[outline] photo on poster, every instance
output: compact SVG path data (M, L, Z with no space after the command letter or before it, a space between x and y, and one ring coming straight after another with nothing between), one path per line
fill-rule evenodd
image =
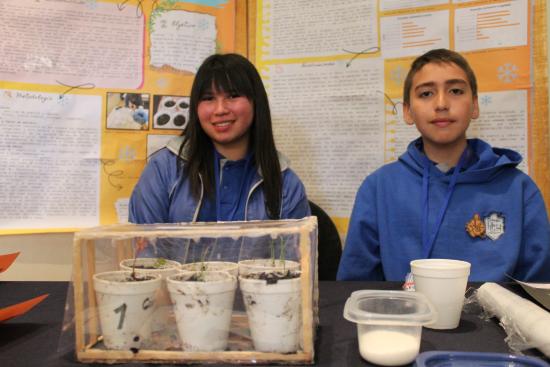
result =
M153 99L154 103L153 112L154 113L153 120L153 129L176 129L181 130L185 129L189 118L189 108L190 104L188 96L164 96L156 95Z
M147 130L149 126L149 112L150 98L149 94L129 93L107 92L107 98L106 125L107 129L140 130Z

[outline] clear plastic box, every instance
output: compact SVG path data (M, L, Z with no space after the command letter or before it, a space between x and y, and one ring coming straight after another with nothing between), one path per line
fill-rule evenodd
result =
M422 326L436 320L437 315L433 306L424 295L416 292L375 290L360 290L352 293L346 302L344 310L344 316L347 320L357 323L359 350L362 357L368 361L382 366L395 366L411 363L415 359L419 352L421 338Z
M317 252L317 221L315 216L298 220L142 225L119 225L94 228L74 233L74 309L77 359L82 362L122 363L134 361L156 363L264 363L301 364L314 362L314 341L318 315ZM262 317L276 323L263 331L256 326L265 322ZM273 279L273 272L278 272L282 279ZM281 302L286 296L293 300ZM219 326L228 324L227 330ZM267 311L264 306L275 308Z

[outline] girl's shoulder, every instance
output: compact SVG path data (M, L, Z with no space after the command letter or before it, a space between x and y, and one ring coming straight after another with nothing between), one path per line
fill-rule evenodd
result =
M290 160L282 153L283 152L277 151L277 156L278 158L281 171L281 172L285 172L286 170L290 170Z
M179 174L178 167L179 162L176 156L165 147L152 154L148 159L148 163L142 173L142 177L150 179L161 180L158 182L172 182L177 179Z
M158 150L148 157L148 161L149 165L162 166L169 168L174 168L182 163L178 158L179 151L181 144L183 140L183 137L179 136L172 139L163 147ZM185 149L179 157L183 159L184 163L187 161L186 156L187 151Z
M151 154L148 158L149 165L150 164L162 164L171 162L175 160L176 159L176 155L166 147L164 147Z
M181 136L176 136L169 140L165 147L170 152L176 156L180 154L181 145L183 144L184 140L185 137L180 135ZM181 155L180 157L185 160L187 160L188 156L188 152L185 146L184 145L184 149L181 151Z

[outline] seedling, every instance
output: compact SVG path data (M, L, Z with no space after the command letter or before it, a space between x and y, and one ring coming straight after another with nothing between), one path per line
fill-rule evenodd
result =
M210 253L210 256L215 250L217 246L217 243L218 239L216 238L214 243L212 246L208 245L206 246L202 252L201 257L200 264L201 262L199 273L195 278L196 281L205 281L205 273L208 269L208 267L206 263L207 257Z
M279 257L278 255L279 260L283 265L283 270L284 270L286 255L286 244L287 242L281 235L280 240L280 246ZM276 240L272 239L270 245L271 257L271 262L273 267L277 266L276 265L275 246L275 241Z
M147 241L143 238L138 238L137 241L132 267L131 279L136 281L148 279L147 277L142 278L138 278L136 274L136 263L138 256L139 253L144 250L147 245ZM166 264L166 260L162 259L158 259L156 263L155 264L155 268L157 268L157 263L159 268L161 265L159 262L163 260Z
M167 264L167 263L166 259L162 258L157 258L156 262L154 263L153 267L157 269L162 268Z

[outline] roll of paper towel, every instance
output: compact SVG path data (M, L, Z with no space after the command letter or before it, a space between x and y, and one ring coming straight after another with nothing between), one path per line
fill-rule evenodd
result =
M525 348L537 348L547 356L550 357L550 313L542 308L495 283L484 283L477 291L477 299L481 306L488 312L490 316L495 316L499 318L501 323L508 335L508 339L520 337L524 338Z

